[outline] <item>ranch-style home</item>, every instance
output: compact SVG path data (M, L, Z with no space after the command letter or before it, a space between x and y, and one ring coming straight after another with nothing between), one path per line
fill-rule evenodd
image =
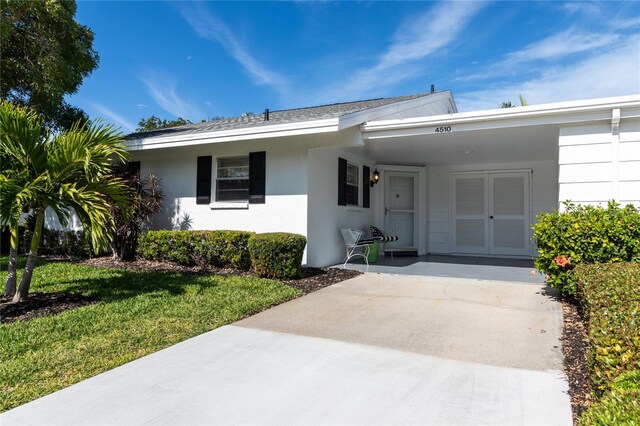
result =
M612 200L640 205L640 95L628 96L459 113L450 91L428 93L252 114L186 126L130 135L127 143L142 174L154 173L161 178L166 197L165 210L154 222L155 228L238 229L260 232L285 231L307 236L306 263L312 267L339 264L344 256L344 244L339 228L346 227L368 230L372 224L399 239L384 248L412 253L528 258L536 254L530 231L538 213L559 208L566 199L579 203L600 204Z

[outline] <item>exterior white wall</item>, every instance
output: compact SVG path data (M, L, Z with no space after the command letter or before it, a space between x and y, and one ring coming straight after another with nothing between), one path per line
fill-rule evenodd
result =
M427 213L428 217L428 251L432 254L450 254L450 174L457 172L486 172L506 170L532 170L531 187L531 199L530 224L534 225L536 215L541 212L550 212L557 208L558 203L557 172L557 164L555 160L545 161L491 164L448 166L432 167L428 169L428 183L429 193ZM534 248L532 243L532 254Z
M620 124L619 132L612 132L612 127L610 122L565 126L560 127L559 146L559 202L567 200L581 204L602 205L613 199L623 204L634 204L640 207L640 119L624 119Z
M370 225L374 224L374 208L378 187L371 188L370 194L371 198L370 208L343 206L338 206L338 158L344 158L348 161L361 166L360 171L362 181L362 165L370 166L372 173L374 169L374 162L368 158L353 153L346 149L332 148L309 149L308 161L309 167L308 236L308 248L307 263L311 266L325 266L338 264L344 260L345 252L345 245L339 230L342 226L368 231ZM360 188L360 200L362 200L362 188Z
M141 172L143 176L152 173L160 177L165 197L163 212L154 218L153 229L179 229L183 224L183 229L206 230L222 229L261 232L290 232L307 236L308 178L308 150L313 147L353 144L357 139L357 130L349 129L328 135L319 135L279 138L199 145L187 147L147 150L134 152L132 160L141 162ZM215 179L216 157L226 157L243 156L255 151L266 151L266 191L265 204L244 204L239 208L228 208L229 202L222 207L215 203ZM208 205L196 204L196 188L197 156L213 156L212 187L212 203ZM337 195L337 179L335 184L322 190ZM188 215L189 227L184 227L184 215Z

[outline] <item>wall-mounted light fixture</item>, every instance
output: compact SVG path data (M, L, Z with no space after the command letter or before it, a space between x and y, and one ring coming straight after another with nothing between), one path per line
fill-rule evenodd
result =
M373 173L370 179L370 186L373 187L378 183L380 178L380 174L376 168Z

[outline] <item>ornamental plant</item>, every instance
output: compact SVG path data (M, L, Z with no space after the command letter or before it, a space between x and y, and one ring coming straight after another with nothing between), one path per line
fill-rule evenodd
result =
M542 213L538 215L537 222L533 227L533 236L539 253L535 261L536 269L547 276L547 283L552 287L557 288L564 297L573 297L576 293L573 271L578 264L605 263L640 260L640 211L631 204L623 207L611 200L606 207L587 206L564 202L564 212Z

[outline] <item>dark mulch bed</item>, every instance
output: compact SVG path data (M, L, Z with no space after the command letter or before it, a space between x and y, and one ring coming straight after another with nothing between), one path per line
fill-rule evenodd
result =
M28 320L33 318L56 314L66 310L97 303L97 299L78 294L67 293L63 292L56 292L54 293L31 293L26 300L16 303L11 303L11 298L3 297L0 300L0 323L6 323Z
M97 302L98 300L81 295L61 292L57 293L31 293L26 300L12 305L10 298L0 298L0 318L2 323L26 320L37 317L51 315L67 310ZM52 262L59 261L68 261L98 267L150 272L164 272L188 274L240 275L245 276L254 275L250 272L229 268L224 268L192 266L184 266L172 263L151 261L140 259L128 262L119 261L109 257L103 257L88 259L80 259L64 257L42 256L44 260ZM362 272L332 268L309 268L303 268L300 278L296 279L280 280L285 284L299 289L305 294L354 277Z
M585 323L579 311L575 305L566 301L562 301L564 324L562 340L564 359L564 367L569 383L569 391L571 399L574 425L577 425L581 415L590 405L594 400L591 386L588 375L587 364L587 353L588 349L587 330Z

